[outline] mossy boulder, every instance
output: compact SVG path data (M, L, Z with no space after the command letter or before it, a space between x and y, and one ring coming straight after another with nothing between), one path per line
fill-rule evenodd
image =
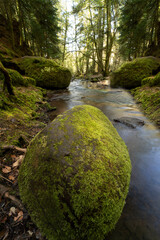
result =
M12 81L12 84L15 86L28 86L27 82L20 73L15 70L11 69L7 69L8 72Z
M147 78L144 78L141 83L142 87L143 85L147 85L151 87L156 86L160 86L160 71L157 75L156 73L156 76L152 76Z
M30 77L24 76L23 77L24 81L27 83L27 87L29 85L34 85L35 87L36 83L36 80Z
M32 78L36 80L36 85L43 88L50 89L61 89L66 88L69 86L71 78L71 74L69 70L66 68L59 65L53 60L47 59L40 57L33 57L27 56L21 58L12 60L12 64L13 63L17 64L17 68L19 68L21 72L25 74L27 76Z
M160 128L160 88L156 86L152 86L152 87L145 85L146 86L139 87L131 91L134 96L134 97L139 104L140 104L141 108L146 115L148 116L151 121L155 122L158 127Z
M149 83L149 85L150 87L155 86L160 86L160 72L152 79L151 80Z
M141 84L142 79L143 79L152 75L154 75L159 71L160 67L160 60L159 58L151 57L144 57L142 58L138 58L130 62L124 63L119 69L112 73L111 80L111 86L114 87L123 87L129 89L135 88L142 85Z
M154 77L152 76L150 77L149 77L142 79L141 83L142 87L144 85L149 85L149 81L150 83Z
M13 86L24 86L26 87L30 85L36 85L36 83L35 79L29 77L23 76L17 71L12 69L6 69L8 72L12 82ZM0 80L4 81L4 76L2 72L0 72Z
M19 178L19 187L21 199L28 209L33 220L45 236L50 240L102 240L107 233L114 227L122 213L129 187L131 168L130 160L126 145L118 134L116 130L105 115L97 108L87 105L77 106L59 116L33 139L28 149L23 163L20 169Z

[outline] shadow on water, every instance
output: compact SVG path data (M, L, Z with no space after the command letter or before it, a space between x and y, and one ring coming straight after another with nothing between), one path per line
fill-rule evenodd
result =
M131 95L126 91L122 89L112 89L103 84L98 84L76 80L71 83L69 89L64 91L52 92L49 94L51 105L57 107L57 110L50 115L51 120L55 118L59 114L77 105L88 104L97 107L103 111L106 116L110 119L127 145L132 163L132 173L129 193L126 202L122 215L113 231L107 236L106 240L160 240L160 131L152 124L149 121L138 109ZM115 118L119 118L121 117L135 117L144 121L145 125L142 127L130 128L123 124L114 121Z

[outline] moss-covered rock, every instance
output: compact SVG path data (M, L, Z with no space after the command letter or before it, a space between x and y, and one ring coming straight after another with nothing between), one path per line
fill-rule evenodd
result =
M150 77L149 77L142 79L141 84L142 86L147 85L149 85L149 81L150 83L151 81L154 77L152 76Z
M30 85L34 85L35 87L36 83L36 80L30 77L23 76L24 81L26 82L27 86Z
M11 78L12 82L13 85L16 86L28 86L27 82L20 73L15 70L11 69L7 69L8 72Z
M139 87L135 89L132 90L132 94L133 94L135 99L137 100L141 107L143 111L149 118L151 120L156 123L159 128L160 128L160 88L158 87L150 87L146 85L145 86Z
M59 116L32 140L19 173L19 188L22 201L26 205L33 220L41 230L44 235L50 240L102 240L109 231L113 229L121 214L128 191L130 179L131 165L126 145L118 134L116 130L105 115L97 108L87 105L77 106Z
M150 87L155 86L160 86L160 72L152 79L151 80L149 83L149 86L152 86Z
M141 83L142 87L144 85L147 85L151 87L156 86L160 86L160 72L155 76L148 77L143 79Z
M157 73L160 68L160 60L159 58L151 57L144 57L142 58L138 58L134 60L131 62L124 63L119 69L114 72L113 73L111 77L111 86L114 87L123 87L129 89L135 88L136 87L141 86L141 80Z
M36 83L35 79L34 79L30 77L22 76L18 71L11 69L6 69L8 72L10 76L13 86L24 86L26 87L30 85L36 85ZM0 72L0 80L4 81L4 77L3 73Z
M69 86L71 78L71 74L69 70L68 69L58 65L55 61L47 59L40 57L32 57L26 56L26 57L15 59L12 62L16 63L18 67L25 75L32 78L36 80L36 85L43 88L50 89L61 89L66 88Z

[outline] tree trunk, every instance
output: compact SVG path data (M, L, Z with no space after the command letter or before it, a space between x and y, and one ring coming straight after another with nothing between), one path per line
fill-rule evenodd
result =
M23 13L21 5L21 1L19 0L18 0L17 4L18 2L18 11L19 25L19 30L20 34L19 45L22 46L23 42L23 22L22 24L23 18Z
M103 72L103 67L102 60L99 54L97 41L96 38L96 34L95 27L93 23L93 18L91 8L91 3L89 0L89 6L90 20L91 25L93 33L93 39L96 52L97 56L97 59L99 71Z
M106 0L106 5L107 13L106 11L107 17L107 35L106 48L106 52L105 67L105 71L104 73L106 77L109 73L109 63L111 52L111 47L112 49L111 42L112 35L111 32L111 2L110 0Z
M0 61L0 71L4 74L5 80L4 81L4 85L3 89L5 89L5 87L7 87L8 93L11 95L15 95L13 89L11 82L10 76L9 75L7 71L4 67L2 63Z
M6 1L7 0L3 0L3 2L5 10L7 16L8 24L11 34L12 44L13 49L15 49L15 39L13 27L13 22L12 15L11 6L8 0Z
M104 33L104 24L105 20L104 19L105 15L104 12L105 14L104 8L102 11L102 8L99 8L98 19L98 48L97 52L98 56L98 72L101 73L103 72L103 62L102 58L103 54L103 49Z
M64 64L66 49L67 38L68 26L69 24L67 14L65 14L65 26L64 37L63 48L62 61Z

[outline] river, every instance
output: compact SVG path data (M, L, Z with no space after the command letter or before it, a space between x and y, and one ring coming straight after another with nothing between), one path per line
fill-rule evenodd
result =
M132 172L129 192L122 215L113 231L107 236L106 240L160 240L160 131L141 113L129 92L122 89L112 89L108 86L101 84L86 82L80 80L76 80L72 82L67 90L59 91L54 91L49 93L50 101L51 105L57 107L57 110L52 112L50 116L51 120L66 110L70 109L74 106L78 105L87 104L94 106L102 110L105 115L109 118L125 142L128 148L132 164ZM122 117L137 118L144 121L146 125L133 128L129 127L124 124L116 122L113 120Z

